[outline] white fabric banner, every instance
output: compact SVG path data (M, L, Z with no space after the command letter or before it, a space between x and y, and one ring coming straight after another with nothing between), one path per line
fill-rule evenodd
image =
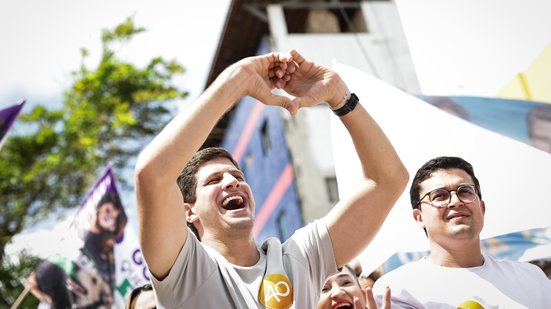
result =
M149 275L139 244L138 239L129 223L125 229L125 231L122 239L118 240L114 247L115 265L115 302L116 308L124 308L124 307L129 296L133 289L143 285L150 281Z

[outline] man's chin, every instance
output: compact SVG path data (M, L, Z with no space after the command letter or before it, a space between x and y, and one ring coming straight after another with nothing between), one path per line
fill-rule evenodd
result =
M254 225L254 219L250 218L233 218L232 222L232 226L242 228L247 228L252 229Z
M450 231L452 236L457 239L464 238L469 238L474 236L474 231L472 226L463 224L456 226L452 227L451 231Z
M252 228L254 224L254 217L253 219L250 215L236 216L226 215L224 219L229 226L236 227L248 227Z

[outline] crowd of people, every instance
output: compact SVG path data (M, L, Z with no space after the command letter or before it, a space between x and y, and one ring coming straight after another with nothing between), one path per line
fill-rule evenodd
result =
M151 283L134 289L127 300L126 308L370 308L546 308L551 306L551 282L540 268L532 264L496 259L481 252L480 239L486 207L473 166L462 158L449 156L430 159L415 174L410 189L413 219L426 234L430 248L428 256L382 275L375 272L366 277L354 260L373 239L409 181L408 172L385 134L337 73L306 58L296 51L273 53L242 59L224 70L199 98L184 109L151 141L138 158L135 175L140 245L151 276ZM200 148L217 122L243 96L250 96L267 105L279 106L294 115L301 109L325 103L341 120L351 137L362 168L363 177L357 191L350 198L339 201L326 215L298 230L283 244L278 238L269 238L258 247L253 230L256 204L252 190L238 164L227 150L218 147ZM98 215L90 234L99 239L100 230L107 230L110 242L118 229L126 223L126 217L118 218L119 212L116 203L108 201L98 205ZM82 251L101 261L96 267L101 280L113 286L112 258L108 255ZM282 90L291 96L278 94L274 89ZM110 298L104 301L105 306L113 303Z
M288 54L274 53L246 58L228 67L199 98L178 114L140 154L135 173L141 248L149 268L157 308L218 308L222 304L228 308L524 308L544 308L551 305L551 282L538 267L527 263L498 260L480 252L480 235L484 222L485 205L478 180L471 165L460 157L440 157L429 160L415 175L410 191L413 218L426 233L430 246L430 253L420 261L405 265L378 278L372 287L365 277L363 288L355 270L347 265L370 243L408 182L408 173L385 134L336 72L305 58L293 49ZM217 121L243 96L250 96L265 104L279 106L294 115L301 109L324 103L338 116L350 134L362 167L363 179L358 191L349 200L340 200L327 215L298 230L284 243L272 237L257 247L253 232L255 204L254 197L238 164L226 150L221 148L200 148ZM282 90L291 96L275 94L274 89Z

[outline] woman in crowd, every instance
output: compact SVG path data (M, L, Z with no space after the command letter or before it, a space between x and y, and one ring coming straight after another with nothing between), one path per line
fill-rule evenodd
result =
M320 295L320 299L318 303L318 309L348 308L357 309L363 308L376 309L377 305L375 301L370 286L363 291L362 291L355 272L350 266L346 265L341 271L329 277L326 281L323 287ZM387 288L384 298L382 306L383 309L390 309L390 289Z

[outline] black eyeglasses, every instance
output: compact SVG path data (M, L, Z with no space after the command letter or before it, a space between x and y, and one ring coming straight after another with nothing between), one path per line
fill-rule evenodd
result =
M421 198L417 204L418 207L421 204L423 199L428 196L430 204L435 207L439 208L448 206L451 200L451 193L455 192L459 200L464 203L470 203L476 200L477 196L477 192L476 188L474 184L462 184L454 190L448 190L444 188L439 188L431 191L427 193Z

